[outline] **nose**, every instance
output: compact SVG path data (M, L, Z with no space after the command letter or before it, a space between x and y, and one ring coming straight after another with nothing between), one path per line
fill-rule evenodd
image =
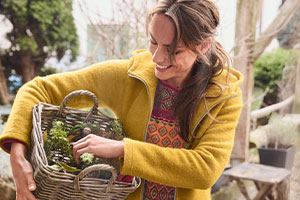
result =
M163 47L157 47L152 55L152 58L153 62L160 64L158 63L164 63L168 57L168 53L165 51Z

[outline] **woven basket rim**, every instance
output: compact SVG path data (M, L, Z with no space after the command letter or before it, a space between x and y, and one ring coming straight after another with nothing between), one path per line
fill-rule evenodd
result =
M100 112L99 114L97 107L97 113L95 110L95 105L90 111L78 109L73 108L65 106L61 113L63 116L54 116L53 112L56 113L60 110L61 106L54 105L44 102L40 102L34 106L33 111L33 121L32 119L33 127L31 136L32 138L32 143L31 154L30 159L34 169L34 177L43 176L47 177L50 181L56 180L57 182L61 182L65 184L73 184L78 177L79 176L66 172L61 172L53 170L48 164L48 163L44 149L43 133L42 129L46 127L42 127L43 121L42 117L48 117L50 118L53 117L52 121L60 117L64 117L67 122L67 120L71 121L73 116L79 115L82 119L84 115L89 115L89 119L98 120L102 119L111 120L116 120L116 118L112 118ZM112 195L117 192L119 197L123 195L124 199L131 193L139 187L141 183L141 179L134 176L132 181L129 183L125 182L121 182L114 180L109 184L111 180L96 178L91 178L85 177L78 181L78 188L74 187L74 193L78 192L78 189L87 187L87 185L92 185L88 187L92 190L103 188L105 188L107 196ZM53 184L53 189L57 186ZM50 117L47 114L51 112ZM99 195L103 195L100 191ZM94 184L98 183L99 185ZM94 165L90 166L93 167Z

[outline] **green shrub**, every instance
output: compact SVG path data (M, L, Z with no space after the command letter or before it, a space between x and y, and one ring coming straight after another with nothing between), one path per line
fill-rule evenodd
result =
M61 71L56 68L51 66L46 66L42 68L39 74L39 76L45 76L53 74L58 73Z
M292 49L286 50L288 49L277 48L279 49L274 49L273 51L264 53L263 55L259 57L259 59L255 62L254 66L255 82L254 80L255 87L258 87L263 89L264 90L268 87L270 88L269 93L273 93L277 91L278 90L278 86L277 84L281 82L282 76L282 71L285 66L289 66L292 65L296 66L298 57L298 53L296 49Z

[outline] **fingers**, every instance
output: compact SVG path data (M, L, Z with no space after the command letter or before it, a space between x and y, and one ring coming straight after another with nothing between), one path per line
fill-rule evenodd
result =
M35 198L35 196L30 192L29 191L20 193L20 192L17 191L16 194L16 200L37 200L39 199Z
M97 157L108 158L115 158L117 157L124 156L124 142L122 141L118 141L110 139L105 138L91 134L81 139L76 142L72 143L73 147L73 155L75 160L78 165L79 163L79 158L82 153L90 153L95 154L93 155Z
M81 140L77 141L77 142L72 144L73 146L73 154L76 164L79 164L79 158L82 153L88 152L88 143L87 139L84 139L88 137L86 137Z
M23 183L20 183L24 181L20 181L20 177L19 179L19 183L18 185L20 189L18 190L17 191L17 195L18 193L21 198L18 199L35 200L37 200L31 192L35 190L36 190L36 184L33 177L33 171L31 166L29 162L27 162L23 165L25 169L23 169L25 172L23 176L25 179L24 183L25 183L23 187L22 184Z
M36 185L33 177L33 170L31 165L27 160L25 161L24 161L23 165L23 169L22 169L24 172L23 176L25 179L25 184L27 184L27 187L29 191L34 191L36 189ZM22 175L20 174L18 175L16 176L18 176ZM21 178L20 176L19 179Z
M31 165L28 161L24 161L23 166L24 173L23 175L26 181L25 182L27 183L27 187L29 191L34 191L36 189L36 185L33 177L33 170Z
M74 150L77 151L79 149L83 148L88 145L88 142L87 141L83 141L79 143L74 144L76 143L72 144L73 146L73 152Z
M80 149L75 152L76 153L72 152L74 153L74 157L76 164L79 164L80 163L79 159L80 155L84 153L88 153L88 148L86 147L81 149Z
M31 191L35 191L36 189L36 185L34 181L35 180L28 180L28 190ZM31 178L30 177L30 179L31 179Z
M19 200L36 200L36 199L32 193L32 191L36 190L36 185L33 178L33 171L31 166L29 162L27 161L23 161L18 164L19 163L14 163L13 168L12 166L13 170L14 178L16 186L16 199Z
M19 200L37 200L31 192L35 190L36 189L36 185L33 178L33 170L31 165L24 155L26 150L26 148L23 144L19 143L13 143L11 148L11 152L10 159L12 171L14 177L14 181L16 186L16 199Z
M89 135L85 137L80 139L81 140L79 140L75 142L70 143L73 145L76 145L83 142L87 140L90 136Z

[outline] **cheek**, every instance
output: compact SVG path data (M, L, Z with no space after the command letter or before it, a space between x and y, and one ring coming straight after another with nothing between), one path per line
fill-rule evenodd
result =
M194 64L196 60L195 58L193 59L191 59L187 60L187 65L190 67L192 67Z
M194 64L196 60L196 57L192 56L193 57L186 55L185 56L181 56L176 58L176 62L179 68L180 66L183 69L187 69L191 68Z
M155 45L154 45L150 43L148 45L148 49L151 53L153 55L155 51L156 48Z
M197 59L197 55L193 53L190 54L185 57L185 64L190 67L193 66Z

